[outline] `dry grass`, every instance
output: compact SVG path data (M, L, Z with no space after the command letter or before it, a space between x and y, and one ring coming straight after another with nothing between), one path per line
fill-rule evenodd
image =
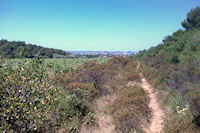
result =
M148 108L149 100L149 99L146 92L143 89L143 88L136 86L132 87L125 87L119 90L119 96L115 102L110 105L111 114L112 114L114 121L115 126L116 124L116 128L118 131L125 132L130 132L134 129L136 131L141 131L142 129L141 125L150 118L150 109Z

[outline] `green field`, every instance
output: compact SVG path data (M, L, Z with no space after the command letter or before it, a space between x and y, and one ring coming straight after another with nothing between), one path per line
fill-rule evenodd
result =
M67 58L69 59L43 59L44 61L44 66L45 66L52 69L54 71L52 72L59 73L71 71L75 71L81 66L90 61L100 63L102 63L107 61L112 58L73 58L75 59L71 58ZM11 66L15 66L17 64L21 63L23 64L31 61L32 59L25 58L23 59L4 59L4 62L10 65Z

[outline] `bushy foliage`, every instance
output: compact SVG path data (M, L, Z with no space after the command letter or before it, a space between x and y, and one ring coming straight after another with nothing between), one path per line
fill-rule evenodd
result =
M94 126L99 126L97 124L98 120L97 122L97 117L95 113L90 112L84 117L83 122L84 120L83 124L89 127Z
M131 59L130 58L118 57L114 57L110 60L109 60L107 64L110 69L113 70L118 70L118 69L123 67L127 65L127 64L131 62Z
M132 80L136 81L140 81L140 78L138 74L135 74L136 70L137 62L133 59L126 58L120 57L116 57L104 63L90 62L92 61L88 62L75 71L74 72L60 73L56 74L54 80L55 85L63 87L65 90L69 91L70 94L74 94L74 92L78 87L81 95L82 94L87 91L87 94L88 98L84 100L83 99L79 100L74 100L73 106L74 105L79 105L75 108L79 108L79 110L83 110L80 112L85 112L83 107L81 106L86 105L87 101L91 102L97 97L108 94L109 93L114 91L118 91L121 87L122 90L120 83L121 84L127 85L127 74L132 75L129 77L131 81ZM90 111L85 111L87 112L83 115L87 115L83 118L82 122L87 125L92 126L96 125L96 118L94 114ZM80 102L77 101L81 101L82 105L80 106L79 107ZM136 125L135 125L137 128L140 124ZM125 122L125 118L122 122L123 123ZM126 130L130 130L130 128ZM89 107L88 109L85 110L89 110ZM120 79L123 78L123 80ZM125 107L128 108L128 106ZM71 95L74 96L76 95Z
M88 92L89 98L90 99L91 99L99 94L99 90L95 88L92 84L86 83L76 82L72 82L70 83L66 86L67 91L68 90L73 90L77 88L79 88L83 90L86 90Z
M1 101L2 111L2 125L5 131L9 128L19 131L27 131L40 130L41 124L43 120L47 119L47 114L49 110L48 108L48 104L51 104L51 100L52 96L50 92L49 94L50 88L49 83L44 80L43 76L46 76L45 71L41 64L40 60L34 60L31 64L25 62L26 65L20 64L13 68L7 64L3 64L1 71L1 83L0 87L3 92L1 97L2 97Z
M193 122L193 116L192 118L191 114L187 113L188 114L174 114L170 116L169 117L165 122L164 131L164 132L169 133L200 133L200 132L197 128L196 126Z
M183 22L189 24L189 27L183 27L187 30L179 30L175 32L171 36L167 36L163 41L163 43L146 51L141 52L136 56L142 63L140 70L144 75L150 82L158 92L162 104L170 114L165 122L165 132L197 132L198 121L199 113L199 103L200 101L198 93L198 89L200 85L199 79L200 77L199 69L200 67L200 42L199 37L200 33L198 23L199 6L189 12L188 15L187 21ZM186 105L184 104L189 104L189 108L190 112L185 116L176 116L176 107ZM174 124L169 124L173 122Z
M77 75L77 80L82 81L87 81L91 83L93 83L94 87L98 89L100 89L103 83L106 82L106 81L108 77L109 79L108 74L107 74L102 71L106 69L105 66L105 65L94 63L96 62L89 62L86 64L78 70Z
M105 63L101 64L93 62L88 62L88 63L82 66L76 73L75 80L81 82L85 82L92 83L96 89L101 90L101 92L103 92L103 88L104 84L105 84L116 75L116 71L112 70L112 68L110 65L109 67L107 63Z
M89 112L88 98L88 94L87 91L83 90L79 88L76 88L74 91L74 93L71 97L71 102L70 100L71 107L74 107L75 112L76 110L79 111L80 114L78 115L84 116L88 114Z
M53 57L55 54L65 56L70 54L64 51L55 49L45 48L43 47L30 44L26 44L25 42L19 41L14 41L0 40L0 56L1 56L5 58L31 58L39 56L50 58L54 58Z
M199 6L193 9L191 9L191 10L187 15L186 21L185 19L182 23L182 25L186 30L190 30L194 28L200 28L200 7Z
M128 73L127 72L126 77L128 81L133 81L140 82L141 80L140 75L136 73Z
M58 73L60 74L55 74L54 78L53 76L54 84L57 84L55 85L60 86L64 88L71 82L73 81L73 74L71 73Z
M180 62L179 59L178 55L173 55L170 60L170 63L174 63L175 64Z
M200 113L200 88L198 88L196 89L190 90L185 97L188 101L189 101L191 110L195 112L195 113L199 115Z
M107 91L105 85L114 78L118 72L116 71L122 69L126 66L127 66L128 62L131 62L131 60L126 58L120 57L116 57L106 62L98 62L90 61L86 63L79 68L75 71L74 72L62 73L57 73L55 76L54 81L55 85L61 86L67 90L71 91L75 89L75 88L79 88L85 90L87 90L89 95L90 99L93 98L98 95L101 95ZM133 70L132 67L135 68L133 64L128 67L125 69L129 71Z
M61 74L65 73L72 72L72 73L77 71L81 67L88 62L95 62L101 64L108 61L111 58L89 58L91 59L87 58L76 58L74 59L45 59L45 65L50 68L53 73L57 75L57 74Z
M13 66L8 63L1 61L0 70L0 99L0 126L0 131L3 132L54 132L63 128L68 132L78 130L79 118L85 116L89 112L89 108L87 98L87 92L79 89L75 89L71 95L68 92L61 88L51 86L50 81L48 77L48 73L44 64L43 60L39 59L33 59L35 60L20 62L14 66Z
M117 100L113 103L110 105L111 113L114 119L114 123L116 126L116 128L118 131L125 132L141 131L141 125L150 118L150 111L148 107L149 101L149 99L146 92L141 88L137 86L133 86L135 87L125 87L120 89L119 96Z

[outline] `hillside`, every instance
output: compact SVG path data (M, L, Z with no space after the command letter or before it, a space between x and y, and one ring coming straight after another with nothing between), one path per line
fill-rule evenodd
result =
M186 19L182 24L182 25L185 30L179 30L175 32L171 36L167 36L162 43L155 47L148 49L150 50L140 52L136 57L141 61L143 66L140 70L153 86L158 94L159 99L169 117L165 121L164 132L171 133L183 131L186 133L193 133L200 132L198 129L200 125L200 28L200 7L197 7L189 12Z
M44 48L33 45L27 45L23 42L9 42L5 40L1 40L0 50L4 58L0 58L0 132L25 132L72 133L200 133L200 7L197 7L189 12L186 19L182 23L184 30L178 30L171 35L164 38L163 42L157 46L140 52L136 56L130 57L115 57L106 59L45 59L41 58L25 59L3 59L5 58L37 56L52 57L47 54L66 54L58 50Z
M24 43L26 42L18 41L14 41L0 40L0 55L4 58L32 58L38 56L46 57L48 58L52 58L58 56L58 57L67 55L69 54L64 51L58 49L46 48L40 46L29 44Z

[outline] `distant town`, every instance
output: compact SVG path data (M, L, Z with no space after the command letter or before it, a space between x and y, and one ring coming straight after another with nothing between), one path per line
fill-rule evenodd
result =
M69 55L70 57L79 58L96 58L94 57L99 58L104 58L116 56L123 56L127 57L128 56L132 56L136 54L136 52L128 51L65 51L71 54Z

